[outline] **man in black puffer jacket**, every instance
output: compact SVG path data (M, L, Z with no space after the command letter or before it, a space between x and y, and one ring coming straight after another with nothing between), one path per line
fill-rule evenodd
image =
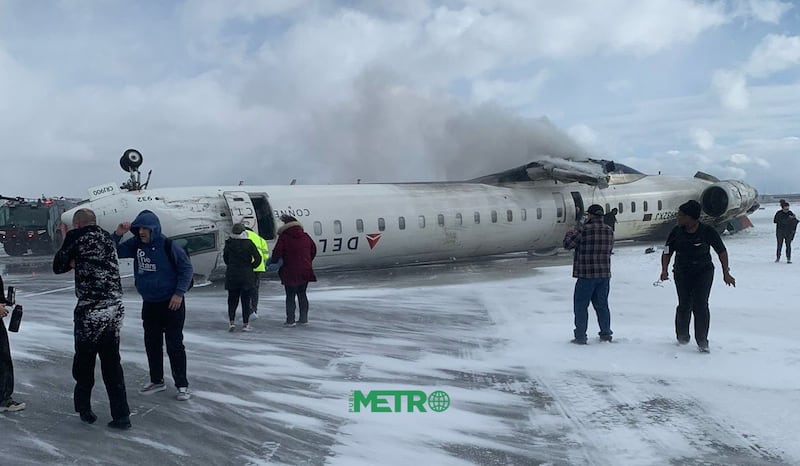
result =
M123 371L120 358L120 331L124 314L121 283L115 245L108 232L97 226L94 212L89 209L80 209L73 215L73 229L68 232L62 246L54 258L53 269L56 274L65 273L75 268L75 290L78 301L74 311L75 352L72 372L76 382L74 393L74 406L82 421L92 424L98 419L91 409L91 394L94 383L95 362L99 354L102 374L109 398L112 420L107 426L124 430L131 427Z

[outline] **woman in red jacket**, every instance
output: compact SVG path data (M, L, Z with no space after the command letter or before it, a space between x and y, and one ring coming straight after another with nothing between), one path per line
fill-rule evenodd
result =
M308 283L316 280L312 265L313 260L316 254L316 247L312 238L305 232L301 223L294 217L284 214L280 218L284 225L277 230L279 236L271 256L271 263L283 262L278 272L281 282L285 286L286 300L286 320L284 325L292 327L296 325L295 314L295 296L299 304L299 318L298 323L307 325L309 304L306 293Z

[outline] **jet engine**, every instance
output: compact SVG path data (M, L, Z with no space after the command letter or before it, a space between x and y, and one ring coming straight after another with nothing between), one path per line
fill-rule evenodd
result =
M717 181L703 191L701 195L701 202L702 208L705 214L719 221L725 221L757 210L759 206L757 202L758 194L756 190L748 184L734 180L727 180L723 181Z

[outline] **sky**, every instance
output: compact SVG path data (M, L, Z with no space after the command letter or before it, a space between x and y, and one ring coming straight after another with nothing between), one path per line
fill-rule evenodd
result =
M463 180L522 165L540 156L609 158L646 172L691 176L698 170L750 183L763 193L797 192L800 157L800 4L776 0L609 0L605 2L528 0L365 1L301 0L188 0L180 1L0 0L0 154L4 176L0 195L85 197L88 187L126 179L117 162L127 148L137 148L144 156L143 171L153 170L151 187L221 184L310 184Z
M187 293L186 343L192 401L178 402L168 373L166 392L140 396L135 390L148 380L139 312L141 301L129 279L123 280L126 315L120 341L133 429L116 433L103 425L111 417L98 372L93 401L98 423L83 425L71 408L72 309L75 303L71 274L52 276L46 259L43 270L12 268L12 260L0 254L0 268L5 284L17 286L17 301L26 308L19 333L10 334L16 381L15 397L29 405L25 411L0 414L0 456L7 465L65 464L174 465L197 464L321 464L337 466L432 464L454 466L483 464L602 465L799 465L800 345L797 334L800 317L793 309L800 298L800 287L785 286L796 276L798 264L774 263L774 203L752 214L754 228L724 238L736 287L723 284L717 257L711 297L710 354L676 344L673 323L677 299L673 281L659 282L661 243L619 242L613 255L610 302L614 343L600 343L591 309L588 346L572 345L572 278L569 252L560 253L561 264L548 266L526 257L346 274L318 273L320 280L309 286L310 313L308 327L283 328L283 291L276 281L262 283L259 319L252 322L253 333L229 332L223 286L200 286ZM444 412L350 412L347 401L353 391L394 390L445 391L452 401ZM643 253L651 245L660 248L655 254Z

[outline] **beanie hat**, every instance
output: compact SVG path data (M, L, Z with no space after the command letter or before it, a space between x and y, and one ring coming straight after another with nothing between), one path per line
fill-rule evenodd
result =
M694 200L690 200L683 204L679 207L679 211L696 220L700 218L702 208L700 204Z
M245 231L245 227L241 223L237 223L233 225L232 229L232 233L236 235L238 235L244 232Z
M587 212L592 215L598 216L602 216L604 215L604 211L603 207L597 204L592 204L587 210Z

